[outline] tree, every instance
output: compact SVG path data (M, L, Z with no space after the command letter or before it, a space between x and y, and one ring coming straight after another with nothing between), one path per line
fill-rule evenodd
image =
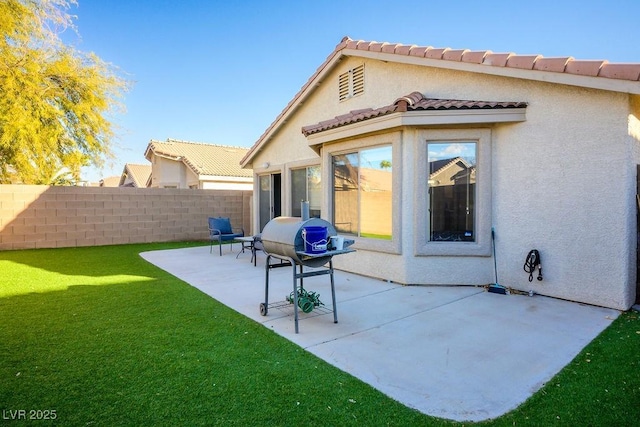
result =
M115 134L109 115L122 107L120 101L128 88L128 83L118 75L115 67L104 62L93 53L86 54L66 45L60 40L59 35L65 29L73 29L73 17L66 12L76 0L0 0L0 183L50 184L73 183L80 180L80 168L90 164L101 166L105 160L113 156L111 142Z

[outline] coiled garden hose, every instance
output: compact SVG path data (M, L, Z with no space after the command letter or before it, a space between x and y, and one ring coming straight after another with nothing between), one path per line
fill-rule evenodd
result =
M320 295L315 292L307 292L305 289L301 288L298 291L298 307L305 313L311 312L314 308L324 304L320 300ZM291 304L293 304L295 300L294 292L293 292L285 299Z
M528 254L523 267L524 271L529 274L529 282L533 282L533 274L537 266L538 272L537 281L543 281L542 273L541 260L540 255L538 250L532 249Z

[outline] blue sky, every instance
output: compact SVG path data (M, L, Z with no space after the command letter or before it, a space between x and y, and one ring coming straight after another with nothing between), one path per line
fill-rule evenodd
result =
M87 169L83 178L93 181L121 173L125 163L145 164L144 151L150 139L165 140L169 138L236 146L251 147L344 36L363 40L524 54L540 54L546 57L571 56L580 59L606 59L612 62L640 62L640 0L580 1L427 0L381 1L376 0L316 1L116 0L78 0L78 6L71 9L81 39L65 33L64 40L82 51L95 53L104 60L117 66L133 86L124 101L127 111L114 117L120 137L115 141L116 161L101 170Z

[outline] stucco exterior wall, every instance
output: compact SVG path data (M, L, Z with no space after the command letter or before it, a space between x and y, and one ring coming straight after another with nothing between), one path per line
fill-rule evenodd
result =
M496 129L494 143L494 219L496 229L499 281L519 289L531 289L538 293L610 307L627 309L634 301L628 291L636 276L631 277L630 254L635 255L635 236L629 228L629 219L636 214L629 204L636 192L629 187L631 175L626 119L628 112L626 95L551 85L539 84L526 86L530 104L526 122L513 127ZM540 249L545 281L528 283L528 276L521 269L529 249Z
M203 181L201 185L202 189L229 190L249 191L253 191L253 183L241 182L220 182L222 181L215 182L207 181Z
M380 107L416 90L428 97L488 101L524 101L528 103L525 122L488 125L491 135L491 148L478 155L489 155L491 166L491 194L490 219L496 235L497 282L522 291L532 290L540 294L625 310L633 304L635 291L636 227L635 188L636 164L640 163L638 145L638 99L626 94L564 85L356 58L348 58L342 61L295 113L288 118L288 122L258 156L253 166L258 174L260 162L270 162L270 168L286 173L288 162L316 159L300 130L303 126L313 124L353 110ZM481 285L496 282L491 251L482 255L434 256L417 255L413 236L427 213L417 209L416 197L427 197L425 185L417 180L420 166L413 162L425 147L430 128L419 130L407 129L402 130L400 157L394 157L394 174L398 158L402 160L402 176L393 190L401 206L394 220L400 222L400 233L393 236L401 243L399 251L371 250L357 241L359 252L333 260L338 268L408 284L450 284ZM365 93L340 104L337 99L337 75L365 63ZM544 281L529 282L522 266L530 249L539 249L542 258ZM327 182L328 165L323 166L323 181ZM331 221L329 209L325 209L322 216ZM332 149L331 144L324 144L323 151ZM283 201L289 189L283 188Z
M164 188L184 188L188 187L186 184L186 179L182 163L172 160L156 156L152 156L152 187L159 188L157 187Z

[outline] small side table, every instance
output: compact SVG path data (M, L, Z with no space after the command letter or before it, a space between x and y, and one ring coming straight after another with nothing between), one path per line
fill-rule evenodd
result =
M255 248L254 244L255 240L255 236L247 236L243 237L240 237L233 239L241 243L242 247L242 249L236 256L236 260L240 254L245 252L245 248L250 250L252 255L251 260L252 261L254 261L255 257Z

